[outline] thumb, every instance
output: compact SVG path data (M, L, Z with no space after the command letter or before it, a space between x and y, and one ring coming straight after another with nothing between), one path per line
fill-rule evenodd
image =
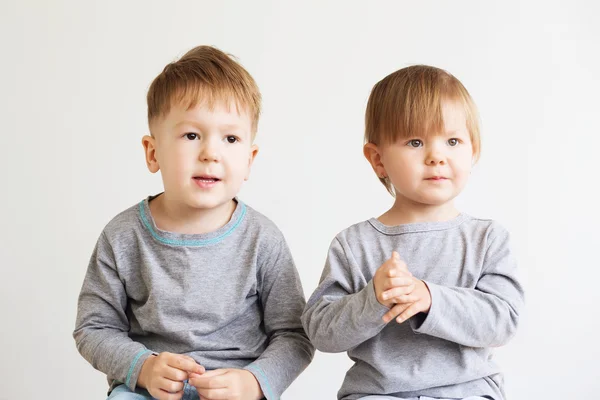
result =
M385 263L389 266L387 266L387 276L391 278L396 276L397 274L396 267L398 267L398 263L400 262L400 257L398 253L399 252L393 251L392 254L391 258Z
M193 386L198 387L208 388L207 385L214 377L227 373L229 371L226 369L217 369L215 370L211 370L207 371L200 375L195 373L189 374L188 382Z
M188 372L200 375L205 373L205 371L206 371L204 366L197 364L196 363L193 370Z
M226 373L228 372L228 369L214 369L216 370L211 370L204 372L201 376L204 378L210 378L225 374Z

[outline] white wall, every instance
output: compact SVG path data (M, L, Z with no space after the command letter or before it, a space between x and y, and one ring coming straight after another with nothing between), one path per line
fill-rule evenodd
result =
M104 399L105 379L79 356L72 339L77 297L92 248L103 226L118 212L160 189L160 179L146 171L140 139L147 132L145 98L147 87L164 65L197 44L212 44L237 56L259 83L265 100L257 142L262 147L251 178L241 193L244 200L273 219L286 234L308 295L316 287L329 243L338 231L357 221L381 214L392 202L361 156L364 108L371 86L393 70L419 62L446 68L464 82L479 106L483 123L483 154L459 205L470 214L497 219L512 231L527 292L527 311L516 339L498 351L511 400L593 398L600 392L598 285L600 279L598 190L600 29L596 22L600 10L596 2L421 2L413 1L331 2L67 1L3 0L0 4L0 156L1 189L0 204L1 328L0 399ZM317 354L313 363L285 394L284 399L333 399L349 362L345 355Z

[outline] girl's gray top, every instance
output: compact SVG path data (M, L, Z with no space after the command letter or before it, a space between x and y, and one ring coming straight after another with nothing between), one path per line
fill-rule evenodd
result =
M356 224L338 234L331 245L320 283L307 304L302 319L306 332L317 349L326 352L346 352L355 363L347 373L338 395L338 399L356 399L371 394L408 398L422 396L449 398L461 398L478 395L503 400L502 375L493 358L492 348L506 344L515 333L524 300L523 289L517 277L517 268L509 243L509 233L497 223L462 214L450 221L387 226L374 219ZM431 293L432 305L428 314L418 314L400 325L394 319L386 325L381 318L389 310L376 300L372 279L376 271L396 250L414 276L425 281Z

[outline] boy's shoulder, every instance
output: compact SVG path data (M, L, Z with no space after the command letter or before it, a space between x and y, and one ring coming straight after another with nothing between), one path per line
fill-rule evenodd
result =
M245 216L247 229L262 237L276 241L281 241L284 237L282 232L276 224L267 216L245 203L242 203L246 210L246 214Z
M141 227L140 218L140 208L144 200L135 204L120 212L109 221L104 228L102 233L109 242L114 242L116 243L121 242L125 243L127 238L133 236L134 231Z

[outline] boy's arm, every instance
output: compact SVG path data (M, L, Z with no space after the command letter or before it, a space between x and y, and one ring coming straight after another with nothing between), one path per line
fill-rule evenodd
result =
M309 337L316 348L324 352L344 352L377 335L385 326L382 317L389 309L377 301L372 279L361 290L364 280L355 264L351 254L347 254L340 241L336 238L331 244L325 267L318 287L309 300L302 317L303 324Z
M508 232L501 228L496 228L490 234L490 243L486 252L481 276L475 288L448 287L426 282L431 294L431 308L426 316L417 315L409 320L414 332L426 334L448 340L468 347L495 347L505 345L516 332L520 312L524 302L524 291L517 278L517 266L510 249Z
M73 335L79 352L94 368L126 384L131 390L135 389L139 373L144 362L152 353L141 344L133 341L128 336L129 324L126 312L127 298L124 286L120 279L116 270L116 263L112 249L104 233L102 233L93 252L83 284L79 298L76 325Z
M259 358L244 368L252 373L258 381L265 397L269 400L279 399L284 390L293 382L312 360L314 353L314 348L308 339L303 329L300 318L305 302L301 282L285 240L281 238L279 242L272 247L271 253L259 267L259 295L263 310L263 320L265 332L269 338L269 343L266 349Z

